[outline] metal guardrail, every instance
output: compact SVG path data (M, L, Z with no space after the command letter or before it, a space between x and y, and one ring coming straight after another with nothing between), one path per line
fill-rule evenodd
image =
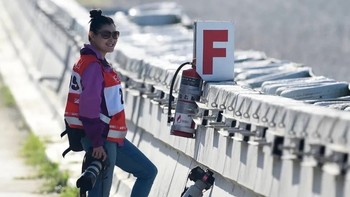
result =
M57 78L55 76L54 78L43 76L40 79L40 81L45 80L58 80L57 86L54 91L59 92L62 86L64 77L66 72L71 72L71 55L73 51L78 51L82 45L82 39L74 30L76 25L78 25L75 19L70 17L68 13L58 7L49 1L36 1L35 8L36 12L39 12L39 15L42 15L44 21L49 21L47 25L50 25L51 31L48 35L46 31L49 26L42 26L41 23L37 23L38 32L41 36L47 47L62 63L64 67L61 73ZM56 36L62 37L66 38L65 48L66 52L62 55L62 48L55 47L55 43L52 42L51 34L56 34ZM36 20L33 17L32 20Z
M35 0L30 0L21 2L17 1L11 2L5 2L11 9L12 5L15 11L11 12L13 20L18 22L18 17L22 15L22 20L29 22L32 26L30 31L35 32L36 35L25 35L26 31L23 31L22 26L16 26L18 31L21 35L24 42L27 43L32 39L39 38L44 44L43 49L40 42L31 43L32 47L39 47L36 52L41 54L37 54L38 57L32 56L36 61L36 68L39 74L39 82L50 81L56 82L49 85L57 94L61 90L64 80L66 74L71 72L72 61L72 56L78 52L83 42L82 36L78 34L77 30L81 29L75 19L71 17L69 13L62 9L51 1ZM49 50L51 60L46 60L46 63L54 62L58 62L57 64L49 65L43 65L47 54L45 50ZM44 68L49 70L51 65L51 69L61 72L40 73L40 70ZM18 6L14 6L17 2ZM20 8L20 10L15 10L15 9Z

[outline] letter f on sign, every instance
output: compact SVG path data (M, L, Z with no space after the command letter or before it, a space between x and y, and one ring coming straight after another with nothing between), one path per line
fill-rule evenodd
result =
M228 40L228 30L204 30L203 33L203 74L209 74L207 75L213 74L213 58L216 57L226 57L226 48L214 48L214 42L227 42Z

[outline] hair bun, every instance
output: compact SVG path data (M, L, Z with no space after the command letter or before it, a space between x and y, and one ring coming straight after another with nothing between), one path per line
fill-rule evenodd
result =
M102 12L103 11L99 10L93 9L95 10L91 10L90 13L90 18L97 18L101 16L102 16Z

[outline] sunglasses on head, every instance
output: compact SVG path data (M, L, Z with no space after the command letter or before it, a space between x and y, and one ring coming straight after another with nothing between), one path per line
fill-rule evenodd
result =
M108 39L112 37L114 39L118 39L120 34L120 32L118 31L114 31L112 32L110 31L105 30L103 31L98 32L101 36L103 39Z

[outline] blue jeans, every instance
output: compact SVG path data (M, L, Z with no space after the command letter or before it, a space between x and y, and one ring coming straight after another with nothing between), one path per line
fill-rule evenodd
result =
M157 174L157 169L155 165L135 146L129 141L126 138L124 141L124 145L120 147L117 143L106 141L104 143L104 147L107 153L109 162L109 166L105 171L100 174L101 176L97 180L93 189L88 192L88 197L108 197L110 192L113 176L114 166L116 166L127 172L132 174L136 177L136 181L134 185L131 193L131 197L147 197L149 194L155 178ZM91 147L91 142L85 136L81 141L85 151L88 151Z

